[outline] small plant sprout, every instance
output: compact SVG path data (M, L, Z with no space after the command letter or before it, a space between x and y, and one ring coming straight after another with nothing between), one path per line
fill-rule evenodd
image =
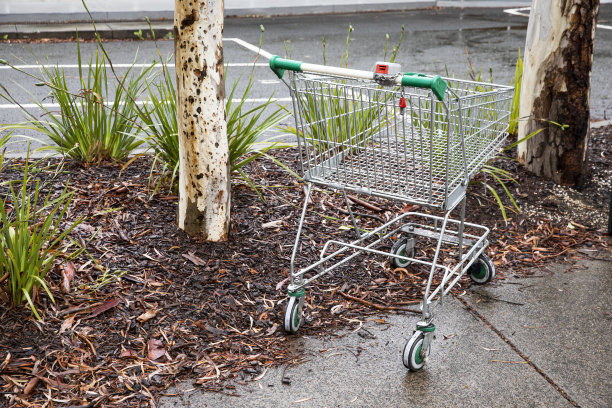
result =
M349 62L348 63L349 57L349 46L351 33L354 31L354 27L350 24L349 27L346 39L345 53L343 57L341 57L340 63L340 67L344 65L345 68L348 68Z
M513 83L515 91L511 104L511 110L509 122L509 127L508 132L510 136L516 136L518 132L519 113L520 97L521 88L522 82L523 64L520 47L518 51L518 56L515 69L515 73Z
M327 65L326 60L326 47L327 41L326 43L326 38L324 35L322 40L323 58L323 64L326 65Z
M386 33L385 38L386 36L385 44L383 60L386 60L388 48L389 39L390 37L388 33Z

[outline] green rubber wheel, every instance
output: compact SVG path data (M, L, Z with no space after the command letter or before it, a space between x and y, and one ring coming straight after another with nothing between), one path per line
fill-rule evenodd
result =
M303 321L303 306L304 296L290 296L285 308L284 319L284 330L288 333L292 334L296 334Z
M419 331L415 331L413 335L410 339L406 344L404 348L403 355L403 363L405 367L414 372L418 371L424 367L425 361L424 357L427 351L424 352L423 347L424 336L423 332Z
M418 365L422 365L424 361L424 359L421 354L422 346L422 344L419 344L415 352L414 360L417 366Z
M415 248L411 244L408 238L404 237L397 240L393 245L390 252L391 255L397 255L409 257L414 259L415 252ZM391 257L390 259L391 265L395 268L404 268L408 267L411 263L411 261Z
M494 278L495 274L495 267L492 261L486 254L482 253L477 259L470 267L468 271L469 275L473 282L480 285L485 284L489 282Z

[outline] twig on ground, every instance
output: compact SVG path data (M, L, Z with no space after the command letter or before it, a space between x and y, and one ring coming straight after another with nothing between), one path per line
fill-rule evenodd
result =
M391 306L382 305L373 303L366 300L355 297L347 294L341 291L337 292L347 299L355 301L376 309L379 310L390 310L408 312L419 314L423 313L420 310Z

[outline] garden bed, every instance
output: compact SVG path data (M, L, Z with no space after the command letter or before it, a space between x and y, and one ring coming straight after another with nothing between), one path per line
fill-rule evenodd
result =
M121 163L86 168L69 161L58 174L58 159L37 162L35 177L50 180L52 189L60 189L68 179L75 193L70 211L70 220L80 215L88 217L71 235L88 248L76 261L54 269L48 278L55 304L40 292L37 305L44 322L37 321L28 307L8 308L5 290L0 283L0 406L41 405L80 406L142 406L160 396L174 382L189 378L207 389L232 393L232 382L254 379L268 367L300 362L282 328L290 256L304 193L304 185L275 163L262 159L249 165L248 173L266 200L265 204L249 186L238 181L233 188L230 241L210 244L189 236L176 228L177 196L163 189L151 197L150 158L141 157L122 170ZM515 174L520 184L511 184L512 192L524 211L520 214L510 213L507 225L502 218L496 201L477 180L468 190L467 220L491 227L489 253L499 270L494 284L501 284L509 274L528 274L552 261L572 262L580 256L609 257L609 239L605 237L612 170L610 126L592 130L590 155L593 171L583 191L558 186L532 176L511 160L502 160L495 164ZM395 313L410 313L421 298L428 270L422 268L392 269L386 258L362 256L312 285L307 294L306 321L299 333L309 335L337 333L385 310ZM315 260L323 243L328 239L351 240L352 233L341 195L316 189L304 228L304 241L297 262L301 267ZM388 219L402 212L416 210L414 206L361 197L382 211L355 205L361 227L377 226L376 217ZM11 160L0 175L3 181L23 178L23 161ZM290 168L298 169L296 149L279 150L273 154ZM463 291L471 283L464 277L456 289Z

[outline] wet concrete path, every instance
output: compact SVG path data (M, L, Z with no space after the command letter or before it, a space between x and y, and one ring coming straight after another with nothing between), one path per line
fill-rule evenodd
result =
M406 340L411 334L418 317L413 315L386 315L384 324L366 320L360 330L347 333L340 337L295 337L292 341L306 361L300 365L270 370L259 380L237 388L235 396L191 390L177 397L161 399L159 407L408 407L418 406L439 407L572 407L608 407L612 405L611 347L612 277L611 261L581 261L575 266L553 265L529 278L509 278L506 282L475 288L463 294L460 299L449 297L447 302L437 310L436 324L438 328L430 360L424 369L416 373L409 373L401 362L401 352ZM290 385L283 384L283 375L290 378ZM189 384L183 384L182 390L194 388Z

